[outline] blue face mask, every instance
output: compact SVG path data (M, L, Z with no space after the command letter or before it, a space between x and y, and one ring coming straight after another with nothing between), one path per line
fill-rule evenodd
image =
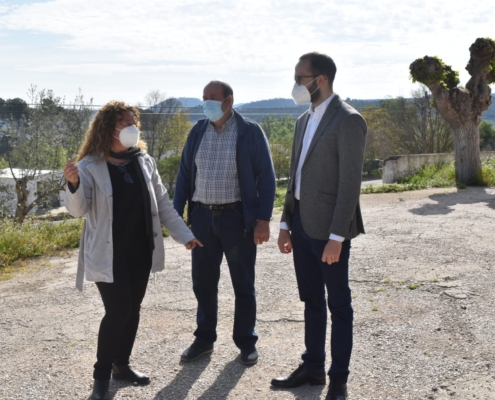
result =
M222 100L224 101L207 100L203 101L203 110L205 115L210 121L215 122L222 118L225 113L226 112L223 112L221 108L223 103L226 99Z

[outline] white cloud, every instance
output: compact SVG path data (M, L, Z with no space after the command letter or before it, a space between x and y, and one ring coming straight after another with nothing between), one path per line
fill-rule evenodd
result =
M52 0L48 2L18 5L13 1L7 6L0 4L0 34L26 31L60 35L60 42L49 49L51 62L26 61L17 65L20 70L35 72L53 72L84 76L126 73L242 74L246 77L274 77L290 73L300 54L314 50L325 52L334 57L339 68L339 78L368 83L359 89L363 92L374 90L365 97L377 97L385 93L375 93L378 80L386 92L403 85L409 85L407 67L413 60L426 54L439 56L458 70L463 69L469 58L468 46L478 37L493 35L494 15L492 1L482 1L468 7L464 0L410 1L385 0L373 2L357 0L338 3L325 0L240 0L236 1L190 0L144 0L140 2L120 0ZM371 70L376 81L369 83ZM391 79L406 79L402 83Z
M22 69L26 71L36 72L65 73L75 75L99 75L106 76L119 73L164 73L168 72L177 73L214 73L219 72L218 68L213 66L195 65L134 65L118 63L79 63L75 64L54 64L26 67Z

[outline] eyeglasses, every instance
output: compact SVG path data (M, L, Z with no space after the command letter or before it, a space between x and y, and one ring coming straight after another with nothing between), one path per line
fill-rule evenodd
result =
M301 79L306 78L313 77L313 78L318 76L320 75L313 75L299 76L295 75L294 78L297 85L301 85Z
M125 166L119 166L118 168L120 172L124 174L124 179L126 183L133 183L133 181L132 177L128 172Z

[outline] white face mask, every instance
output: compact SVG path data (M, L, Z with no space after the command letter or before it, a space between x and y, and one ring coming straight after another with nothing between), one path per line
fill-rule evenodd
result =
M295 82L292 92L292 97L296 104L302 104L311 102L311 95L316 92L317 89L318 91L318 86L313 93L310 93L307 87L309 85L317 79L318 78L314 78L308 85L299 85Z
M140 133L138 129L135 125L132 125L122 129L116 128L114 128L120 131L120 135L119 137L115 136L114 137L120 140L121 144L125 147L131 147L136 146L139 142L139 137Z

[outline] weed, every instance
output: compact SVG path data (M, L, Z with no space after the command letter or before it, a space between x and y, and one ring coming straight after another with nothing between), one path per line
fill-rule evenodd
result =
M411 290L414 290L418 288L420 286L417 284L411 284L407 287Z
M5 220L0 220L0 272L2 272L2 278L7 278L11 275L13 264L16 263L16 267L23 267L23 260L38 256L54 254L66 249L73 249L78 247L80 239L83 221L79 219L77 220L69 220L58 223L54 223L42 222L35 224L26 223L22 225L15 225L11 221Z
M378 307L374 307L370 310L374 312L378 311Z
M436 165L425 165L413 175L404 179L398 183L391 184L387 184L380 186L373 186L369 185L360 190L362 194L379 193L394 193L431 188L439 188L456 187L459 189L464 189L468 186L462 183L456 183L455 167L453 162L446 164L441 163ZM479 186L495 186L495 159L490 159L482 161L482 167L475 179L468 185ZM404 201L400 197L398 201Z

